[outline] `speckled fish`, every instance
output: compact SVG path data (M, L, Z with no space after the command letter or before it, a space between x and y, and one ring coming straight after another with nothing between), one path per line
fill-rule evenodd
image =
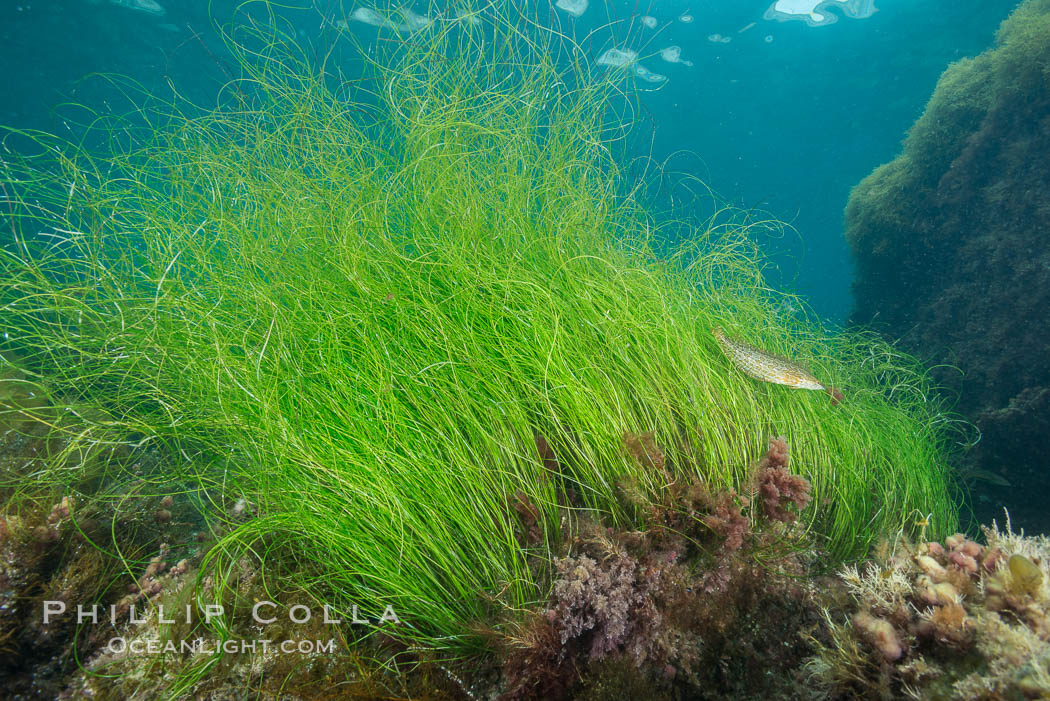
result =
M834 387L826 386L808 371L790 359L767 352L737 339L727 337L720 327L715 327L712 332L723 352L736 367L749 376L755 379L801 389L822 390L831 396L833 404L837 404L843 397L842 393Z

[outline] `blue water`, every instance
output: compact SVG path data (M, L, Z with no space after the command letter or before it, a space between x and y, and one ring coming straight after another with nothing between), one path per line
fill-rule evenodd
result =
M618 22L596 33L588 45L595 54L610 45L629 46L645 56L676 44L693 67L665 63L657 54L642 61L650 69L670 78L657 90L644 94L644 128L651 128L651 136L639 140L655 160L676 171L699 177L730 203L766 211L791 224L796 232L764 242L776 262L775 282L805 294L817 312L833 322L844 322L850 310L851 263L842 232L842 213L851 187L877 166L894 157L907 130L922 111L939 75L950 62L979 53L992 44L995 30L1016 4L1011 0L875 0L880 11L865 20L841 17L837 23L817 27L762 19L769 0L672 1L594 3L579 20L555 10L564 28L580 37L614 19ZM223 50L211 29L214 21L231 17L236 2L225 0L209 3L160 1L166 12L161 16L100 0L0 0L0 124L62 131L49 110L67 99L89 104L121 100L114 92L82 87L78 80L90 71L129 75L152 92L165 93L170 79L183 96L203 105L212 104L223 80ZM324 42L322 15L340 16L326 1L319 12L300 17L297 31L306 42ZM630 20L645 15L655 16L660 24L652 30ZM352 22L353 30L366 40L378 30ZM714 43L706 38L715 33L733 38L729 43ZM677 18L687 11L695 20L687 25Z
M866 19L841 18L834 24L812 27L801 21L782 22L762 20L766 0L707 0L703 2L654 2L646 9L663 23L688 10L695 18L691 25L675 21L651 43L654 49L675 43L695 66L667 65L657 55L645 63L669 78L667 85L645 99L656 124L654 156L658 161L679 150L692 151L699 159L678 158L678 167L688 167L724 197L741 206L761 208L792 224L798 233L768 244L776 251L782 282L808 296L815 309L829 320L843 322L850 309L851 263L842 232L842 214L851 188L877 166L894 158L907 131L921 113L941 73L950 62L978 54L992 44L997 27L1017 3L1007 0L990 1L877 0L878 13ZM728 44L710 42L705 38L712 33L733 37ZM757 24L739 35L736 31L752 22Z

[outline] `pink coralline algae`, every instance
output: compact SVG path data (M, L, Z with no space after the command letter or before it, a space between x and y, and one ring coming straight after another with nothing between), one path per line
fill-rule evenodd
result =
M766 455L759 464L759 489L765 514L771 520L792 523L797 519L797 511L804 510L811 500L811 485L804 477L793 474L787 470L788 458L788 446L784 437L772 438ZM796 510L789 510L788 505L793 505Z
M724 539L723 549L725 553L731 553L741 548L747 536L750 532L750 520L742 511L742 507L746 507L748 503L747 498L738 496L732 489L718 494L712 501L710 508L712 512L703 518L703 523Z
M892 624L887 620L873 616L865 612L858 612L853 618L853 623L856 628L883 656L888 661L895 661L903 655L903 647Z
M861 566L847 565L839 574L856 610L847 622L826 612L826 643L813 638L818 654L804 665L824 698L878 699L891 698L934 698L959 701L1000 701L1004 699L1050 699L1050 679L1046 672L1046 661L1050 659L1050 590L1044 585L1049 578L1050 540L1044 536L1028 537L995 526L983 530L988 545L982 545L959 532L942 541L913 543L901 536L878 547L874 559Z
M656 631L660 630L661 617L654 600L660 588L661 569L654 567L646 567L622 550L601 562L584 554L559 560L557 564L558 577L553 590L554 607L548 613L557 623L562 645L572 639L589 639L589 655L591 659L601 659L614 652L622 651L640 666L653 653L656 643ZM647 629L651 635L643 634Z

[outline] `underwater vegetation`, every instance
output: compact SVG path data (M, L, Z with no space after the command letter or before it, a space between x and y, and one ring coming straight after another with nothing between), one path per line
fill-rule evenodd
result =
M846 566L839 575L848 592L847 619L838 612L825 611L827 640L805 667L827 698L891 699L898 698L981 701L1050 698L1050 568L1050 539L1013 534L1008 521L1005 533L994 525L984 529L985 546L956 533L942 542L928 541L912 544L905 540L887 541L878 556L862 566Z
M193 627L223 641L250 634L233 603L269 595L376 620L393 608L398 624L341 629L351 659L357 645L389 645L401 655L438 663L446 680L459 675L450 665L501 649L506 694L522 698L574 688L575 661L657 664L671 680L735 679L712 654L747 661L743 633L782 623L774 610L814 611L800 577L816 559L824 569L867 553L884 534L912 529L917 514L931 514L929 533L937 538L955 530L958 507L944 456L951 428L918 364L868 333L829 334L815 321L782 312L785 295L768 289L746 220L692 230L678 249L663 244L685 224L648 214L641 184L629 181L618 160L633 99L620 82L573 59L577 46L503 4L423 27L409 41L395 40L353 81L309 55L277 29L231 28L225 36L241 70L214 110L153 102L116 80L140 105L126 114L91 113L77 142L29 131L5 131L0 169L0 317L5 331L4 390L3 419L39 426L69 454L110 447L128 460L39 461L30 472L6 471L7 511L16 515L46 491L46 504L106 500L119 515L122 495L149 493L140 518L202 534L199 548L176 554L169 540L143 543L115 605L172 601L193 603ZM843 400L752 380L734 366L711 333L719 326L739 341L791 359L843 392ZM93 663L121 670L114 683L171 695L188 693L233 664L218 655L153 661L150 675L103 655ZM643 630L667 611L679 617L656 638ZM26 383L52 398L46 407L27 401ZM255 680L281 663L271 658L242 678ZM200 611L225 602L226 614L200 622ZM152 468L133 468L143 454Z
M810 501L810 483L788 471L789 448L782 438L775 438L763 458L749 467L749 479L742 489L713 493L698 479L670 482L662 504L652 504L635 485L624 484L625 499L645 507L644 530L617 530L587 520L567 545L568 553L554 560L554 583L546 606L508 635L502 699L579 697L622 698L625 675L653 690L701 689L730 698L775 693L782 695L798 682L797 661L808 649L796 632L806 618L814 625L817 620L816 590L806 577L815 554L802 529L791 526ZM669 477L664 456L649 434L638 436L624 435L624 446L632 457ZM753 676L746 668L760 659L765 671Z
M958 400L957 409L979 428L982 437L961 461L966 472L983 478L980 491L990 498L976 501L977 515L985 522L995 515L992 506L1009 498L1014 522L1044 533L1050 526L1044 502L1016 500L1018 493L1045 494L1050 487L1042 444L1050 426L1050 347L1044 329L1050 327L1050 253L1044 232L1050 212L1050 175L1045 165L1050 157L1050 58L1050 1L1030 0L1021 4L999 29L995 46L977 57L952 63L942 76L921 118L912 126L899 157L877 169L853 189L846 211L847 235L857 262L855 323L879 323L888 336L902 339L902 347L944 367L933 371L938 384Z
M41 614L46 602L71 609L85 601L103 607L116 606L128 596L131 571L143 572L140 586L136 585L136 598L159 591L151 558L162 552L177 559L171 570L177 573L191 553L203 547L187 529L198 528L197 513L182 499L158 495L146 476L154 459L121 446L93 445L70 436L91 428L82 418L57 413L53 399L41 392L39 386L8 366L4 372L3 428L0 432L0 502L4 506L0 524L0 672L7 698L55 698L65 687L79 660L85 659L108 637L106 628L87 629L77 625L75 615L45 623ZM127 473L118 490L78 481L75 475L100 473L121 464ZM40 471L71 473L70 490L58 491L54 483L35 479ZM5 358L8 363L17 362L9 353Z

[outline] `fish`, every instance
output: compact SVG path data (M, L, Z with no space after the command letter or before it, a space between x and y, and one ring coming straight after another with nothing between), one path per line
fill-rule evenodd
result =
M793 360L762 350L740 340L728 337L720 327L715 327L712 332L722 351L734 366L752 378L762 381L788 386L793 388L824 391L831 397L833 406L843 400L843 394L836 388L823 384L811 373Z

